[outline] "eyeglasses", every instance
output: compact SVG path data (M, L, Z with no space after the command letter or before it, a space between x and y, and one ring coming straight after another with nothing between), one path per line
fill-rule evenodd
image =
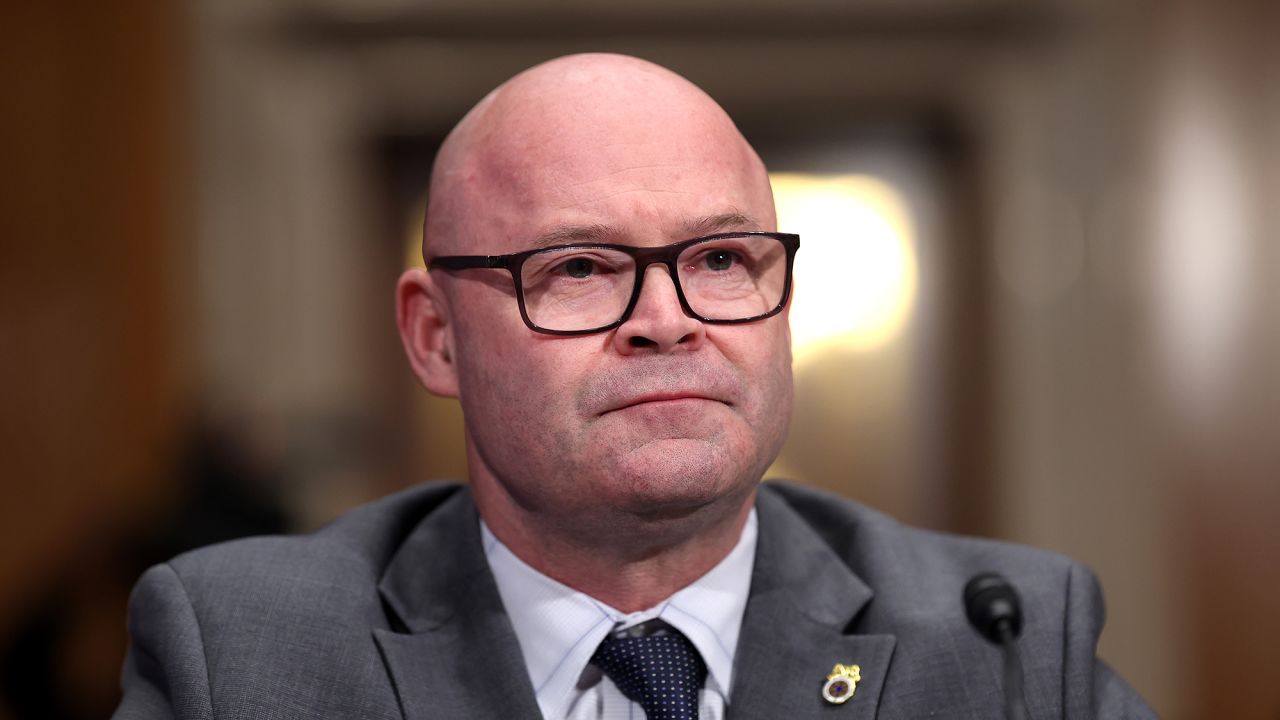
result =
M648 247L595 243L561 245L496 256L441 256L427 261L432 270L507 269L512 276L522 320L533 331L555 335L584 335L608 330L623 324L635 308L641 292L644 272L653 263L667 266L684 313L705 323L734 324L751 322L774 316L785 307L791 287L794 258L799 246L799 235L767 232L736 232L716 234L659 247Z

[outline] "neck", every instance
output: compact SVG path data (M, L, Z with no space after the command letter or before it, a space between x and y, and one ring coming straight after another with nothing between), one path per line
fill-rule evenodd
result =
M754 501L754 486L739 497L724 497L704 506L678 513L647 516L615 512L592 518L549 518L519 506L500 484L473 478L473 491L480 514L496 537L524 562L549 577L626 613L651 608L704 575L729 554L737 543Z

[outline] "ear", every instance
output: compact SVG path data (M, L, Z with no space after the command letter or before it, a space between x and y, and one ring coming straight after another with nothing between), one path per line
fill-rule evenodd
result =
M421 268L411 268L401 275L396 288L396 315L398 328L406 354L413 371L425 388L433 394L449 397L458 397L458 382L454 357L452 329L450 322L449 310L442 291L427 271Z

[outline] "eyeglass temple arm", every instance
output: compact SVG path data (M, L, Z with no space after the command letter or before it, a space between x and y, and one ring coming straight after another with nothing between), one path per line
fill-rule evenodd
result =
M507 268L509 264L509 256L439 256L426 262L428 269L435 269L458 270L480 268Z

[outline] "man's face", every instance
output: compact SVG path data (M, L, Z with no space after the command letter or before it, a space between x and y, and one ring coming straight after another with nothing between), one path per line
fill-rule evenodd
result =
M525 510L569 524L624 514L657 519L680 516L720 500L742 503L782 445L791 408L790 338L785 314L745 325L706 325L683 314L668 270L657 264L645 270L643 292L630 318L616 330L575 338L534 333L521 321L510 276L502 270L472 270L437 279L448 292L458 389L466 420L473 483L493 482ZM469 211L457 230L461 242L446 253L502 254L524 250L550 235L640 246L660 246L716 231L775 229L772 197L763 170L727 122L672 108L583 118L591 109L531 120L540 109L527 108L516 123L499 128L460 172L461 197Z

